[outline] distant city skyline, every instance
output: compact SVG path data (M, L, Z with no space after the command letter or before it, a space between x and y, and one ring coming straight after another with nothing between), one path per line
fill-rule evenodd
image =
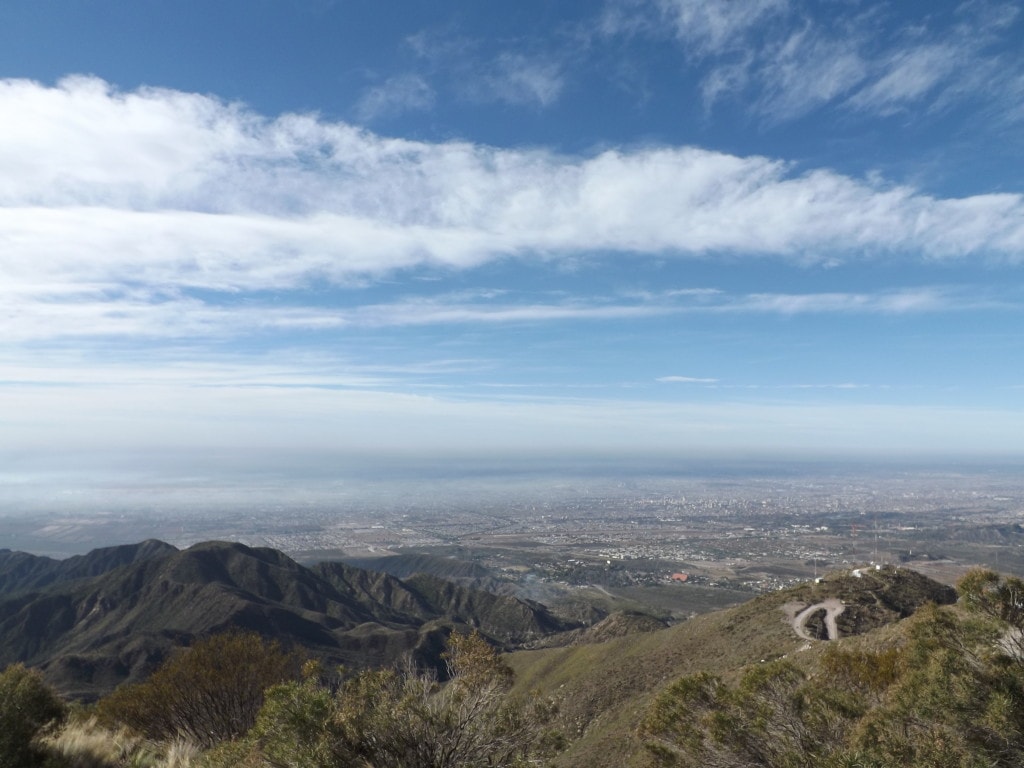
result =
M1024 458L1024 9L1019 2L802 2L798 0L621 0L517 3L295 0L94 0L15 0L0 7L0 454L6 478L128 476L202 483L267 471L293 477L344 475L347 467L461 466L705 459L999 460Z

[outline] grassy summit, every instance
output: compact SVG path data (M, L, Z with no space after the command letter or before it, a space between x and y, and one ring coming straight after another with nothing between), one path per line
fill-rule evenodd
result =
M597 645L517 652L508 656L520 690L537 690L557 697L561 722L572 742L570 748L556 760L558 765L627 765L644 754L638 728L656 695L678 678L702 672L736 680L747 667L785 658L801 665L812 665L829 643L806 641L794 631L786 608L793 604L812 605L831 598L843 601L847 608L839 618L841 638L883 631L927 603L952 603L956 598L955 591L910 570L888 568L862 571L860 579L848 571L832 573L821 580L760 596L739 606L700 616L665 630L617 638Z

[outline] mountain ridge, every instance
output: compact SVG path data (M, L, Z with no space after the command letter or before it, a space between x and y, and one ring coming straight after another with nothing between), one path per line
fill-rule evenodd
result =
M227 629L251 630L305 650L329 663L358 667L388 664L410 652L419 663L441 667L440 654L446 635L456 626L474 627L500 647L508 648L542 634L565 631L576 627L550 615L543 606L454 585L437 585L428 578L410 586L397 578L334 563L308 569L277 550L227 542L202 542L181 551L161 541L96 550L71 562L0 550L0 574L6 575L0 594L0 666L20 662L39 667L58 688L76 698L92 698L125 681L140 680L165 658L172 648Z

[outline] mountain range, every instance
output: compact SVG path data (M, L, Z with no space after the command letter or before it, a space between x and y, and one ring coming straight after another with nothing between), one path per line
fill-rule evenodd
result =
M304 650L328 663L357 667L389 664L410 653L419 664L438 666L447 635L458 626L474 628L506 650L580 627L557 617L537 603L465 587L425 573L403 579L334 561L304 567L277 550L224 542L205 542L182 550L151 539L138 544L104 548L63 561L0 549L0 668L19 661L39 668L58 689L72 697L92 700L124 682L141 680L176 647L228 629L251 630Z
M355 669L391 664L410 655L419 666L443 669L442 654L451 631L473 628L507 652L503 658L514 673L515 689L523 698L540 697L555 703L548 726L565 738L552 766L649 766L651 711L672 701L680 682L694 675L715 675L726 686L757 670L796 670L797 678L813 682L837 637L850 658L888 658L886 649L909 647L908 619L924 605L956 603L957 591L904 567L880 566L833 572L812 582L755 597L746 603L695 617L670 627L649 614L615 613L583 626L563 619L538 603L475 589L415 569L411 561L392 563L408 572L406 579L333 561L303 566L277 550L210 541L182 550L152 539L135 545L105 548L61 561L0 549L0 668L17 661L36 667L65 695L87 701L103 696L122 682L143 680L175 648L230 629L253 631L325 661ZM452 563L424 562L431 570L461 569ZM487 576L471 569L458 575L469 581Z

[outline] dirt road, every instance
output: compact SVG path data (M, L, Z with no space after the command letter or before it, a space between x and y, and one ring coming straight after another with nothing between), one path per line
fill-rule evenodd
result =
M790 619L791 625L795 633L801 638L807 640L817 640L807 630L806 625L810 618L819 611L825 610L825 625L829 641L840 638L836 619L846 608L842 601L836 598L829 598L823 601L807 606L802 603L788 603L783 607Z

